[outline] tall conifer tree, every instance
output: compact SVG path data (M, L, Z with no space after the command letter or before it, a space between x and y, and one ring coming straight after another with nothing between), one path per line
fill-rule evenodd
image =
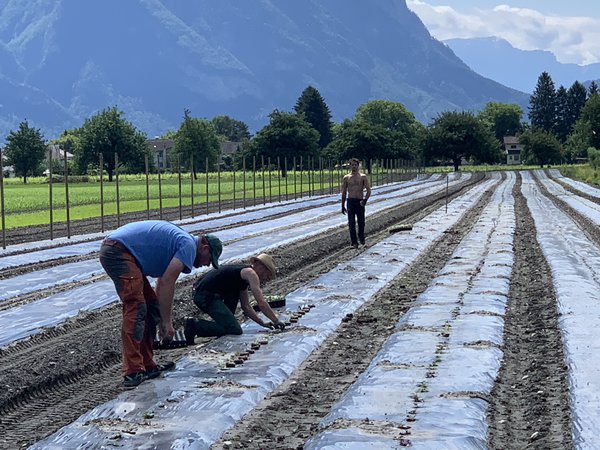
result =
M306 120L314 129L320 133L319 146L322 149L328 145L332 139L332 124L330 111L324 100L317 89L309 85L302 93L298 99L294 108L296 114L303 114Z
M557 95L554 83L550 75L546 72L542 72L538 79L536 87L530 98L529 114L528 114L531 124L534 129L539 129L554 133L556 125L557 101Z

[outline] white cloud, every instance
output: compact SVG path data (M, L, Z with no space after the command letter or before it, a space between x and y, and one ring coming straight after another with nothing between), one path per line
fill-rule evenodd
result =
M456 38L466 38L495 36L504 39L517 48L524 50L545 50L553 52L560 62L567 63L587 64L600 62L600 19L585 17L563 17L552 15L546 15L534 9L512 7L503 3L491 9L475 8L465 12L449 6L434 6L420 0L407 0L407 6L417 14L435 38L441 40Z

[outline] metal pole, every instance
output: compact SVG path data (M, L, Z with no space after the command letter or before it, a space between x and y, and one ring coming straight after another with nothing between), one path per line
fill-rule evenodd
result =
M182 220L183 216L182 205L182 176L181 171L180 156L181 155L177 154L178 175L178 179L179 201L179 220Z
M2 150L0 147L0 207L2 230L2 248L6 250L6 233L5 212L4 189L4 177L2 155Z
M66 215L67 233L67 237L69 240L71 236L70 227L70 209L69 196L68 173L68 167L67 154L66 150L63 150L64 154L64 177L65 187L66 209Z
M101 153L99 154L100 176L100 204L101 226L101 232L104 233L105 229L104 206L104 200L103 177L103 168L104 170L103 154Z
M119 181L118 160L118 156L116 152L115 153L114 157L115 163L115 175L116 197L117 219L117 227L120 227L120 210Z
M149 163L148 156L146 153L145 158L145 169L146 191L146 215L147 219L150 219L150 203L149 182Z
M49 169L48 167L49 175L49 210L50 232L50 240L53 240L54 236L53 217L53 182L52 159L52 151L50 148L48 151L48 163Z

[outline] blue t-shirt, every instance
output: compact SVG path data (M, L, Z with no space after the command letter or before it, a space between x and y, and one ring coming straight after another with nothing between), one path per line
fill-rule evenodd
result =
M196 256L198 237L194 236L168 221L149 220L130 223L121 227L109 234L107 238L115 240L123 244L136 259L144 275L157 278L163 275L172 259L176 258L184 264L184 273L190 273Z

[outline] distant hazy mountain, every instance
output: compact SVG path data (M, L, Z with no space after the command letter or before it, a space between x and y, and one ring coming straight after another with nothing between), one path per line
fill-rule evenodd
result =
M568 89L575 81L583 82L600 78L600 63L582 66L575 64L561 64L550 51L525 51L515 48L507 41L494 37L489 38L453 39L444 41L454 52L461 59L476 72L502 84L524 92L531 93L535 88L539 76L544 70L550 74L557 88L561 85Z
M319 89L337 121L352 117L357 107L370 99L389 99L401 102L426 124L440 112L452 109L477 110L489 101L514 102L526 106L529 96L483 77L471 70L444 45L432 38L418 17L406 8L405 0L218 0L105 0L101 1L63 0L0 0L0 141L25 118L45 132L47 138L55 137L63 129L82 125L84 119L101 109L115 105L125 111L128 119L151 136L176 128L182 119L184 108L189 108L193 116L211 118L222 113L244 121L255 131L266 124L273 109L291 110L302 90L310 84Z

